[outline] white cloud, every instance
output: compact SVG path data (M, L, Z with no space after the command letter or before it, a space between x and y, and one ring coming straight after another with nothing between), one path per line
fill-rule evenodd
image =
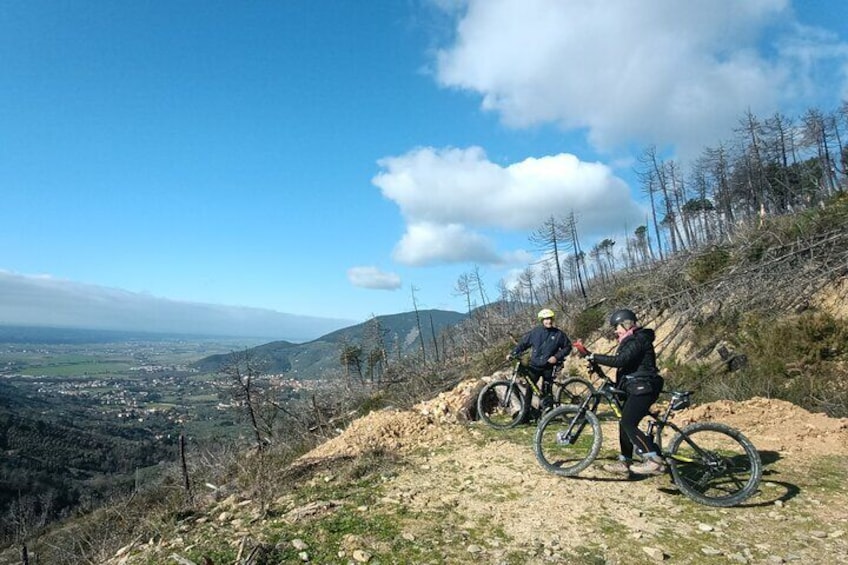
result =
M555 122L565 129L587 128L590 141L599 149L618 148L629 142L675 146L690 154L726 138L743 113L749 108L756 114L769 114L779 109L779 102L800 94L796 85L805 84L816 63L826 59L844 69L848 55L834 35L816 34L795 24L789 0L691 0L568 2L557 0L467 0L467 10L456 12L456 32L452 43L437 52L436 77L442 86L471 91L482 95L482 108L498 113L506 124L516 127ZM832 85L833 92L845 91L845 83Z
M420 266L448 262L464 262L495 263L501 261L493 246L492 242L483 236L467 229L459 224L442 225L428 222L409 224L406 232L395 248L393 258L401 263L416 266Z
M427 147L415 149L404 155L384 158L378 162L383 169L372 181L385 196L397 204L407 223L406 232L394 250L394 258L401 263L418 266L442 263L473 262L487 264L508 262L516 257L516 252L506 255L497 251L492 239L484 231L513 231L529 233L551 216L564 217L573 211L578 215L581 233L589 234L621 230L624 221L634 225L643 219L644 213L631 197L627 184L603 164L582 162L571 154L561 154L539 158L531 158L506 166L490 162L480 147L436 149Z
M347 274L349 280L354 286L364 288L386 290L395 290L401 287L401 279L397 274L383 272L372 266L359 266L348 269Z

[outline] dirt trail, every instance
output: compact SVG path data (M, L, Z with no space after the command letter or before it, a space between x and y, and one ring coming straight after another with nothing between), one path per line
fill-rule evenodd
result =
M386 484L385 505L404 505L417 510L449 510L463 528L481 524L494 524L527 549L527 563L556 562L558 556L591 538L607 563L670 562L755 562L848 563L848 494L841 484L829 489L818 483L831 475L841 482L848 474L848 421L811 413L787 402L760 398L738 403L723 401L689 408L675 418L681 422L713 420L741 429L761 451L766 469L761 491L742 508L712 509L694 504L678 494L668 476L632 481L620 480L593 465L577 478L560 478L546 473L536 462L532 450L532 427L526 427L526 441L502 440L481 428L482 424L462 422L461 411L477 382L471 379L410 411L379 411L356 421L343 433L304 456L308 459L357 454L377 448L406 455L411 464ZM495 562L507 549L494 540L485 547L473 548L485 562ZM615 447L615 423L604 427L604 445Z

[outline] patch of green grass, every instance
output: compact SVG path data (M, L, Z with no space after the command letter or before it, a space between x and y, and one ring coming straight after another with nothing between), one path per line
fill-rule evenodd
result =
M498 430L490 427L483 422L479 422L475 429L481 433L481 437L478 441L482 444L488 443L494 441L506 441L520 445L528 445L532 447L534 434L536 429L536 422L521 424L513 428L502 430Z
M237 548L232 547L222 539L211 536L206 540L201 543L196 545L185 552L185 557L196 563L204 563L207 559L214 563L234 563L237 553ZM148 563L156 563L155 560Z
M198 404L209 403L216 403L220 400L218 394L210 393L203 393L205 394L189 395L185 397L186 402L194 403Z
M72 377L121 374L129 370L131 364L122 362L93 362L89 360L76 363L60 363L29 367L21 371L22 374L32 376L65 377Z
M361 510L354 497L345 497L343 505L317 519L300 523L294 528L281 523L271 538L280 549L281 562L296 562L300 557L290 542L296 538L308 545L306 552L311 562L328 563L346 563L350 561L354 550L366 551L376 563L427 563L440 556L437 562L463 562L472 557L467 548L472 544L480 546L484 555L491 549L490 543L495 539L495 546L503 545L508 539L502 532L482 524L457 526L460 517L448 509L423 512L413 511L402 505L392 508L369 506ZM516 560L508 563L519 563L524 561Z
M848 481L848 464L841 456L820 456L810 462L810 466L803 475L805 481L804 488L813 490L820 494L840 494L844 492L846 481Z

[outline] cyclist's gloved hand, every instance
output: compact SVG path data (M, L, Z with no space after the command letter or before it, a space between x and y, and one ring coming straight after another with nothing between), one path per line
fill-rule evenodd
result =
M508 361L512 360L513 357L511 353L508 353L506 356L506 360Z
M576 340L572 344L577 353L581 357L586 357L591 355L591 353L580 340Z

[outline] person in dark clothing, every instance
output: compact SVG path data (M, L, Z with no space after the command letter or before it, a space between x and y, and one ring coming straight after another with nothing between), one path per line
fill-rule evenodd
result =
M538 312L537 317L541 324L535 327L522 338L511 353L507 356L507 360L519 357L527 348L532 348L528 367L537 381L541 376L542 380L541 390L542 394L541 405L543 412L553 406L552 386L553 382L553 371L556 366L562 363L571 351L571 342L564 332L554 326L555 314L553 310L546 308Z
M656 356L653 344L655 336L654 330L639 327L634 311L623 309L612 313L609 324L615 329L619 344L615 355L587 354L599 364L616 368L616 387L626 393L622 409L622 415L619 425L619 434L621 454L617 463L603 466L607 471L627 475L631 473L645 475L662 474L665 470L665 466L659 454L659 447L638 426L641 420L648 414L650 407L657 399L663 387L663 380L660 376L656 364ZM632 464L634 451L643 459L641 463Z

